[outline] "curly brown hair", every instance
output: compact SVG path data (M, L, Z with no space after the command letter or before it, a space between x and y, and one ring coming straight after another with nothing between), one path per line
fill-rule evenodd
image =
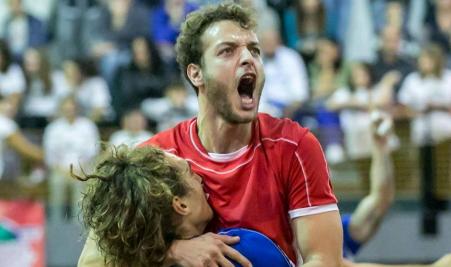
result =
M228 20L236 22L244 29L250 30L254 30L256 26L256 22L251 10L241 6L232 2L228 2L212 6L207 6L189 14L186 20L182 25L180 34L177 39L176 46L177 61L181 70L184 74L185 78L191 83L197 94L198 90L191 82L188 77L186 72L188 65L192 63L201 65L204 46L201 41L201 37L205 30L213 24L220 21Z
M101 253L105 258L105 263L114 266L161 266L166 257L166 253L173 240L177 238L175 231L177 224L181 221L174 212L172 206L173 196L185 196L189 191L189 187L184 181L178 170L167 161L164 152L157 148L150 146L132 149L122 145L117 148L113 147L101 157L93 173L88 175L84 173L83 177L72 174L75 178L84 181L90 180L82 201L83 221L86 227L94 232Z

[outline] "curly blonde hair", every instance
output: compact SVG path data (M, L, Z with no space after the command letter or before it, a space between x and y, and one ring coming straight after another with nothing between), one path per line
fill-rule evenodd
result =
M100 159L93 173L82 177L71 174L76 178L83 181L90 180L87 190L82 199L82 212L84 225L95 234L100 251L105 258L105 263L114 266L161 266L171 243L177 237L174 229L179 221L172 208L172 201L174 196L185 196L190 189L177 170L166 160L164 152L151 146L131 149L126 146L119 146L108 151Z

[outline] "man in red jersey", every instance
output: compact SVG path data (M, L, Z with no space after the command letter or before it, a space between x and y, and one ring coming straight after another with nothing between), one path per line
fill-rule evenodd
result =
M257 112L264 78L259 42L254 31L255 23L249 11L235 4L223 4L216 6L204 8L188 16L177 42L177 59L183 72L197 92L199 104L198 117L184 122L174 128L154 136L142 145L155 145L188 161L193 171L201 176L212 207L216 213L209 230L214 231L224 227L241 227L253 229L261 232L276 242L292 261L307 267L318 266L331 267L340 266L342 254L342 229L335 197L330 184L327 164L318 141L310 132L292 121L276 119ZM251 264L228 245L238 241L233 238L208 233L192 239L175 241L169 249L166 261L168 266L176 264L187 267L194 266L233 266L227 258L234 259L246 267Z

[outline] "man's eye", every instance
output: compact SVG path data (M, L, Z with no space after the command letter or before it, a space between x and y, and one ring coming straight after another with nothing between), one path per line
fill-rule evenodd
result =
M251 51L254 56L258 56L261 55L261 50L258 48L252 48Z
M228 55L232 53L233 51L233 49L229 47L227 48L225 48L219 51L221 52L218 54L223 55Z

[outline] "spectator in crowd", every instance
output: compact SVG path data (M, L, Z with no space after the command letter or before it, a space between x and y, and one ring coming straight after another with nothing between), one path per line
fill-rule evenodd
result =
M239 0L241 5L255 10L256 19L258 22L258 29L265 29L269 27L276 29L278 32L281 30L280 23L280 19L278 15L274 9L268 6L267 1L255 0ZM220 1L214 0L210 0L210 2L216 1L218 2Z
M142 101L147 98L160 98L164 96L164 90L168 83L169 78L166 70L156 48L153 43L144 37L136 37L132 43L132 61L126 66L119 69L118 73L115 77L111 92L113 105L117 118L121 118L125 111L134 108L139 108Z
M112 120L113 115L111 105L111 96L106 82L102 77L98 75L95 63L92 59L77 59L65 61L63 68L64 68L65 81L63 83L68 89L64 89L75 95L80 106L80 113L96 122Z
M0 95L6 98L10 98L12 106L17 109L20 99L24 91L25 87L25 80L23 72L19 65L13 63L11 54L8 46L6 42L0 39Z
M313 60L309 65L311 96L310 104L304 108L302 112L307 114L300 114L301 118L298 117L297 120L303 122L300 124L308 124L309 120L302 118L302 115L314 119L311 126L315 131L324 149L326 157L329 163L333 164L341 162L345 158L344 154L344 150L342 146L342 132L341 132L338 112L328 110L325 104L327 100L337 89L345 84L345 78L341 66L341 58L339 46L334 40L323 38L318 43L318 47Z
M325 6L321 0L295 0L293 8L286 11L284 15L285 28L284 31L286 35L288 46L297 50L300 52L306 62L309 63L312 58L317 47L318 40L323 36L332 37L335 35L335 28L327 22L328 16L327 17Z
M340 121L342 129L344 133L344 142L347 154L352 159L364 159L370 157L373 144L372 141L370 123L371 123L369 110L374 109L386 109L392 102L393 88L400 78L398 73L388 72L379 83L375 84L369 64L363 63L354 63L352 66L348 86L340 88L327 100L327 107L333 111L340 111ZM393 140L391 145L396 146Z
M157 123L157 131L159 132L170 128L182 121L195 116L198 111L197 97L190 94L187 91L186 85L179 79L174 81L165 89L165 98L153 99L148 99L143 102L142 109L146 116Z
M15 60L21 62L23 54L28 47L37 47L42 46L48 42L48 35L46 27L44 23L24 10L22 0L8 0L11 13L4 26L4 36L9 45Z
M104 32L98 32L98 27L100 27L99 19L101 16L101 9L97 7L104 1L98 0L37 0L40 1L55 1L55 7L51 13L49 25L52 39L51 48L51 60L54 64L59 66L65 59L92 56L92 46Z
M356 61L373 62L375 59L377 44L377 37L374 23L371 11L371 5L370 0L349 0L347 4L344 5L343 9L345 9L339 20L343 20L341 33L343 53L343 58L347 61L351 62Z
M387 73L393 71L399 72L402 81L406 75L413 71L413 65L407 56L403 55L400 50L401 46L401 33L399 29L393 26L387 26L382 30L380 38L381 44L379 52L376 61L373 66L374 72L374 77L377 82ZM399 86L397 85L396 89L399 89Z
M150 18L150 31L152 39L156 42L160 54L165 62L176 68L175 59L175 50L174 46L177 38L180 32L180 27L187 14L197 9L196 5L192 4L185 0L163 0L157 7L152 10Z
M89 119L79 115L79 107L75 97L69 96L62 101L60 107L60 116L46 127L44 132L43 141L45 156L45 161L50 173L49 178L49 204L50 218L53 220L60 220L65 217L66 205L66 190L70 190L71 194L70 201L70 210L72 215L78 214L78 201L81 196L82 190L82 183L71 179L69 173L69 168L71 164L78 170L81 166L85 171L90 167L85 165L90 163L97 154L99 150L99 134L96 125ZM76 221L76 216L70 219Z
M14 109L11 105L11 100L3 97L0 93L0 178L1 180L4 169L3 152L4 154L4 146L7 145L23 157L34 161L39 162L43 161L44 156L41 148L28 141L26 137L22 133L16 122L10 117L14 114Z
M92 30L89 35L91 45L91 52L96 58L100 59L100 69L102 76L106 79L108 83L111 83L118 67L128 63L130 59L130 46L133 39L140 36L147 36L149 32L147 24L149 14L146 8L134 0L113 0L105 2L105 6L99 7L93 7L99 13L92 22L87 27Z
M38 50L34 48L28 48L24 55L23 67L26 83L26 89L23 98L19 123L22 127L31 128L37 127L41 129L45 127L49 119L53 119L57 112L61 99L65 97L68 93L63 86L60 86L62 77L56 72L52 72L48 57L44 50Z
M403 55L413 56L419 54L419 43L423 41L424 37L424 29L422 25L419 25L418 29L413 29L410 25L419 23L423 18L421 14L415 14L418 8L425 7L424 3L419 5L412 2L424 2L424 0L412 1L411 2L402 0L389 0L380 2L385 2L384 9L385 16L379 16L376 14L372 17L377 21L379 19L383 20L383 23L378 23L376 22L377 32L381 33L386 28L391 28L395 29L399 32L400 40L398 51Z
M263 55L264 67L266 78L265 86L262 93L259 110L270 114L276 117L293 117L294 112L301 107L302 103L308 99L308 78L305 65L302 59L296 51L283 45L282 46L278 29L274 25L266 28L260 28L258 33Z
M435 44L424 47L419 56L417 64L417 71L411 73L407 76L402 85L398 96L399 102L407 108L407 112L413 119L411 126L411 138L414 144L421 145L440 142L445 140L451 138L451 71L445 68L444 56L443 51L440 46Z
M429 27L430 36L430 40L437 43L441 45L445 52L449 54L451 51L451 1L445 0L437 0L432 2L432 8L431 8L426 21Z
M32 15L41 20L44 24L48 24L48 23L52 18L53 13L55 12L56 5L58 1L59 0L22 0L24 8Z
M341 67L341 53L339 45L336 41L332 39L322 38L318 43L318 48L316 51L313 61L309 64L308 69L310 79L311 99L314 101L324 99L331 95L335 90L337 88L345 84L345 76Z
M124 144L130 147L133 147L143 142L149 138L154 134L146 130L147 126L147 122L146 119L140 110L134 109L135 110L130 110L124 113L121 122L121 129L113 133L110 137L109 142L111 145L118 146Z

